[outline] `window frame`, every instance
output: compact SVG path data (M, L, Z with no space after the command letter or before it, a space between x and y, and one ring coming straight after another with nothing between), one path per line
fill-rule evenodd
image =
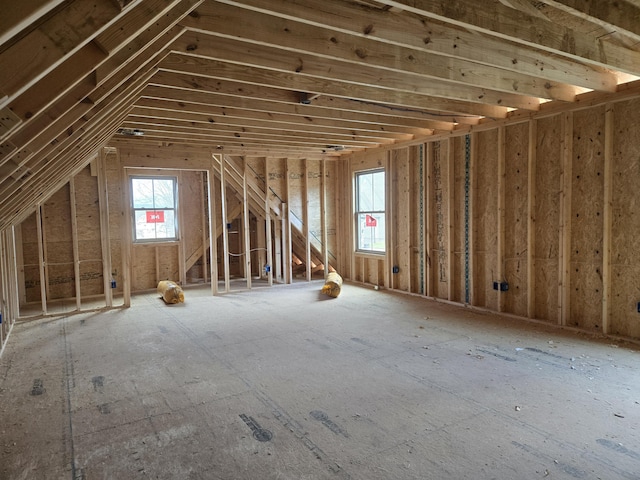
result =
M386 185L387 179L385 168L374 168L376 169L363 170L354 172L354 206L353 210L354 214L353 218L355 235L354 234L355 252L358 254L366 255L385 256L387 252L386 209L387 205L387 190ZM384 174L383 194L384 196L384 205L382 210L373 210L374 204L371 210L360 209L360 178L368 175L372 175L382 173ZM382 250L371 248L361 248L361 232L359 222L361 215L372 215L378 222L381 216L383 221L381 227L384 233L384 243Z
M174 243L180 241L179 221L178 217L179 213L178 178L174 175L129 175L129 181L132 234L132 240L134 244L147 244ZM153 195L154 208L140 207L135 206L134 183L135 180L171 180L173 187L173 208L155 208L155 191ZM168 237L158 238L156 233L156 238L138 238L138 230L136 224L136 212L140 211L173 211L174 236Z

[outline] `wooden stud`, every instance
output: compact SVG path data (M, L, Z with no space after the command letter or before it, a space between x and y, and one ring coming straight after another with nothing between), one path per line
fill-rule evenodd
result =
M26 303L26 288L25 283L24 260L23 246L22 225L21 223L14 227L14 233L16 249L16 268L17 272L16 276L18 297L17 298L17 305Z
M322 240L322 254L325 279L329 272L328 240L327 217L327 194L326 190L327 186L327 182L326 177L327 173L326 166L326 159L320 159L321 165L320 205Z
M177 248L178 248L178 260L180 281L181 285L186 285L187 282L186 277L186 260L187 256L186 251L186 246L185 231L186 233L183 210L184 202L178 200L178 221L179 237ZM181 169L178 173L177 183L178 181L178 199L184 194L184 182L182 170Z
M202 254L202 270L203 280L205 284L208 282L208 272L207 251L209 246L207 239L207 230L206 211L204 190L207 180L207 171L203 171L201 174L201 182L202 182L200 194L201 206L200 204L201 214L202 247L203 256Z
M285 159L285 195L287 203L283 213L283 217L285 221L284 226L283 235L286 240L285 248L283 250L283 258L286 262L284 266L285 274L285 283L289 284L293 283L292 258L292 237L291 226L290 195L290 172L289 159Z
M210 260L210 268L211 290L212 295L216 295L219 293L218 284L218 255L217 240L218 236L217 225L217 209L215 194L215 173L213 164L206 172L209 207L209 238ZM225 229L225 223L223 220L221 228ZM204 255L206 259L206 250Z
M2 339L0 341L0 345L5 341L9 333L9 328L16 316L14 308L15 302L15 260L13 255L15 243L11 227L0 232L0 241L3 260L0 264L0 269L4 272L0 276L4 277L1 282L4 286L0 285L0 290L5 292L0 294L4 305L3 312L3 324L0 330Z
M342 257L347 277L355 279L355 252L357 248L357 241L355 235L356 223L354 213L355 206L353 188L354 183L352 161L350 156L346 163L342 163L343 180L340 187L341 195L341 202L338 202L336 210L344 213L340 220L341 230L349 233L341 239L341 244L340 253Z
M474 290L475 253L475 248L474 209L474 202L473 200L475 196L473 189L475 172L478 159L478 133L471 133L471 146L469 168L469 194L468 203L469 207L468 230L468 240L469 244L468 248L469 252L469 304L474 306Z
M41 301L43 315L47 315L47 280L45 262L44 243L45 245L43 222L43 208L40 204L36 209L36 221L37 225L38 247L39 267L40 279Z
M243 224L242 229L243 233L244 253L244 272L246 279L246 284L248 289L252 289L252 270L250 233L249 204L247 192L247 178L248 170L246 156L243 160L243 172L242 199L243 207L242 216Z
M283 283L287 284L289 281L287 263L287 239L288 203L282 203L282 207L283 209L282 213L280 229L281 233L280 240L281 238L280 247L282 263L282 275Z
M74 268L74 276L76 304L76 309L81 311L81 285L80 262L79 253L78 232L77 211L75 181L75 177L71 177L69 180L69 191L71 212L71 224L72 230L71 234L72 238L73 258Z
M133 271L131 267L133 263L133 249L132 214L131 210L132 206L131 197L131 183L121 157L118 151L117 159L120 175L120 182L123 194L122 208L120 212L121 224L120 222L121 240L122 274L123 282L123 305L127 308L131 306L131 301L132 279Z
M224 281L224 292L227 293L230 291L230 277L228 232L227 224L228 220L227 217L226 194L226 174L225 176L226 164L225 155L219 155L220 171L221 203L222 221L223 255Z
M309 195L309 159L304 159L304 178L303 187L304 191L303 204L303 218L304 226L305 248L306 278L307 282L311 281L312 268L311 263L311 241L310 234Z
M393 273L395 246L394 235L395 229L391 224L396 221L393 213L394 205L393 172L395 171L394 166L391 160L391 152L387 152L386 156L385 175L385 197L386 203L385 208L386 244L386 256L387 262L385 276L385 286L390 289L394 289L394 278ZM355 228L355 221L352 222L353 228Z
M433 297L433 287L432 282L433 270L431 258L432 250L432 229L433 231L432 218L432 180L433 160L434 154L433 150L434 146L433 142L430 142L425 145L426 153L426 163L424 171L425 176L424 203L425 206L424 211L424 226L425 230L424 234L425 240L425 269L424 273L425 277L425 296Z
M279 283L284 283L283 272L283 267L284 263L282 250L283 252L284 238L283 229L284 221L282 217L280 222L274 222L275 228L275 246L274 244L275 252L275 274L276 278ZM286 204L281 204L283 215Z
M506 230L505 211L505 199L506 195L505 182L505 176L506 136L505 127L501 126L498 130L498 164L497 175L498 195L497 204L498 208L497 223L496 268L497 281L500 282L506 281L505 276L505 261L504 257L505 249ZM496 293L498 297L498 312L504 311L505 305L505 293L499 289Z
M0 327L0 354L2 353L4 345L7 328L8 318L8 310L7 305L8 296L7 292L8 276L8 270L6 258L7 258L5 243L5 238L4 231L0 231L0 314L3 320L3 324Z
M12 313L11 308L11 276L9 272L10 268L10 264L8 252L9 248L6 230L0 232L0 313L2 316L2 325L0 325L0 354L3 352L4 345L15 317Z
M265 279L267 276L265 269L267 263L266 248L266 224L262 225L261 226L259 217L256 217L256 230L257 244L254 248L257 252L256 257L258 261L257 274L258 278Z
M15 228L12 226L8 234L9 235L10 243L9 250L11 255L9 285L10 286L9 291L10 296L9 301L10 324L12 325L19 316L19 302L18 297L19 289L17 284L18 276L18 257L17 255L18 251L16 239Z
M269 160L269 159L265 157L264 164L265 188L265 230L266 242L267 264L269 267L267 274L268 285L273 286L273 269L274 265L273 258L272 230L271 219L271 209L269 200L270 196Z
M105 150L101 149L97 159L98 165L97 172L99 205L100 217L101 246L102 250L103 272L103 279L105 302L107 307L113 307L113 291L111 287L112 270L111 259L110 233L109 216L108 193L106 170L106 157Z
M535 282L536 275L535 274L536 267L535 262L535 243L536 201L536 168L537 146L537 120L533 119L529 122L528 164L528 198L527 205L528 213L527 236L527 316L532 319L536 317L535 306L536 287Z
M562 167L561 178L559 239L560 243L559 256L559 276L558 307L559 311L558 321L559 325L566 325L570 315L570 277L571 241L571 221L572 177L573 111L562 114Z
M415 212L415 206L416 202L412 202L416 194L412 177L414 171L416 158L414 153L418 150L412 147L407 149L406 160L406 173L403 179L403 184L406 179L406 184L398 188L398 193L405 189L407 190L406 196L403 192L403 200L406 199L406 204L399 207L404 210L404 215L398 215L400 220L404 223L403 234L406 240L406 247L404 252L406 269L402 274L405 279L407 292L412 292L412 225Z
M447 261L448 289L447 297L449 301L453 301L455 297L455 287L454 264L455 253L454 230L455 193L454 148L454 140L451 136L448 140L447 157L447 220L448 224L447 243Z
M10 274L8 279L9 283L9 319L9 327L12 327L15 321L20 315L19 300L18 296L19 290L17 283L18 277L18 269L17 244L16 240L15 227L12 227L8 235L11 242L9 249L12 259L9 266L9 272Z
M613 214L612 210L613 198L613 173L614 169L613 165L614 159L614 108L613 104L607 104L605 112L604 165L604 185L603 238L603 254L602 277L603 287L602 310L602 334L608 334L610 329L612 299L612 236Z
M159 254L158 247L157 245L153 247L154 252L155 266L155 284L157 285L161 279L160 276L160 259Z

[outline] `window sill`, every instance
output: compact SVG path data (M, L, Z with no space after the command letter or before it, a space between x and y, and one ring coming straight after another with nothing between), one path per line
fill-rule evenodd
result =
M360 258L365 258L376 259L380 260L386 258L386 252L381 252L377 253L377 252L355 251L355 257Z
M181 241L177 240L170 240L166 241L160 240L162 241L134 241L133 244L134 246L149 247L168 246L172 246L179 245Z

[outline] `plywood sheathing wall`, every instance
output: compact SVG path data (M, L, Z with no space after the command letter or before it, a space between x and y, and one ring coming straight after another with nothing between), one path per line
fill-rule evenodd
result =
M525 318L528 313L528 300L527 281L528 265L527 261L528 217L528 159L529 125L525 123L505 127L504 211L504 247L503 251L504 265L504 277L508 279L510 295L504 296L504 310Z
M50 299L69 298L75 297L74 291L73 248L71 237L71 222L69 188L68 183L52 196L44 208L43 223L44 234L47 239L45 246L45 260L47 275L47 293Z
M428 187L429 191L431 210L428 214L431 216L430 224L431 248L429 256L430 266L430 273L431 295L436 298L449 299L449 282L451 273L449 269L449 239L450 231L449 227L450 199L449 177L450 173L448 160L450 143L446 141L433 143L433 154L431 178L431 182Z
M36 219L36 214L32 213L18 228L21 228L23 242L22 247L23 256L21 262L21 267L24 273L24 297L20 298L20 303L23 304L33 302L38 302L41 300L40 277L40 265L38 251L38 237Z
M98 200L98 185L97 176L91 174L91 168L87 167L74 177L76 221L78 226L77 231L80 274L80 288L81 296L86 297L104 294L103 275L103 263L101 241L100 216L100 206ZM67 290L59 298L75 297L75 291L71 289L75 283L73 279L73 264L67 269L69 282ZM69 235L66 229L60 233L60 240L64 239L65 234ZM52 209L46 208L45 218ZM52 291L52 298L58 298ZM69 249L69 245L65 244L65 249ZM73 261L72 250L70 260ZM65 211L59 213L65 216ZM69 215L66 222L70 222ZM51 234L47 232L47 238Z
M180 248L184 248L184 254L185 262L190 259L198 252L202 252L203 236L203 228L205 228L202 221L203 211L203 206L207 204L204 199L205 185L204 187L202 172L194 171L185 171L180 173L179 189L181 201L185 201L189 207L185 209L179 209L182 216L181 224L188 234L184 239ZM194 261L186 275L186 283L194 283L203 278L202 269L203 262L200 254L199 259Z
M640 195L638 191L638 179L640 179L640 145L637 128L640 123L640 99L614 104L613 111L613 130L612 207L611 295L610 332L629 337L640 338L640 315L636 310L636 305L640 300L640 225Z
M395 289L403 291L410 291L410 277L411 237L410 233L411 221L411 205L410 198L411 194L410 155L409 149L392 150L390 159L391 171L390 180L392 184L392 192L394 200L391 220L392 230L392 238L394 249L391 253L394 260L393 265L398 267L398 273L393 275L392 285Z
M477 137L478 146L477 161L475 165L472 194L474 207L473 218L474 232L473 230L475 248L473 258L474 293L475 305L488 308L495 311L499 310L499 297L493 289L493 281L502 281L501 274L501 266L498 261L498 220L499 214L498 205L499 197L498 178L499 133L497 129L485 132L480 132Z
M535 318L555 323L559 323L558 307L559 303L558 291L559 277L559 256L560 242L559 237L560 213L560 199L562 162L561 135L562 131L561 124L562 119L560 115L537 120L536 176L535 189L535 262L536 266L535 281Z
M425 264L423 248L421 248L421 219L421 214L424 210L424 202L420 208L421 192L421 178L424 176L420 166L422 161L422 169L424 169L424 148L414 146L409 149L410 198L414 198L417 200L411 203L409 215L410 217L409 225L410 233L410 284L411 286L410 291L414 293L424 293L424 274Z
M634 126L640 123L640 100L627 100L507 125L470 134L469 250L469 299L473 306L590 331L640 339L640 313L636 312L640 296L640 196L637 192L637 180L640 176L640 146ZM420 200L419 176L420 146L388 150L389 166L387 177L392 193L390 215L392 233L386 258L354 254L339 265L346 271L353 265L352 280L382 285L381 279L391 278L389 288L465 303L465 182L466 138L461 136L424 144L425 189L423 203L428 210L421 227L419 211ZM348 171L341 169L341 189L346 192L355 172L383 166L385 151L358 153L340 161L350 164ZM425 289L421 291L419 250L428 249ZM508 291L495 291L494 282L508 282ZM342 214L352 222L350 206L342 206ZM400 270L394 275L389 271L395 264ZM611 299L607 305L603 300L609 291ZM607 144L611 150L607 165Z
M600 331L602 327L602 312L601 301L603 293L603 230L604 208L604 169L605 107L591 109L575 112L573 116L571 182L571 206L569 280L570 303L571 307L567 324L589 330Z
M76 233L78 245L78 259L74 257L71 199L70 184L66 184L42 205L42 227L45 286L48 300L76 298L75 290L76 280L80 283L81 296L87 297L104 294L103 282L101 237L97 177L91 174L91 167L86 167L74 177L74 191L75 215L78 226ZM33 214L20 225L22 240L22 257L18 262L24 267L24 288L25 296L20 300L24 303L41 302L41 280L37 216ZM80 277L76 279L74 269L74 261L79 261Z
M450 140L453 144L453 157L450 164L453 168L452 174L453 178L449 180L449 185L454 187L453 195L450 196L451 203L449 236L451 236L451 267L453 270L451 277L451 281L450 300L461 303L465 303L465 290L466 286L465 277L465 160L466 150L464 137L455 137Z

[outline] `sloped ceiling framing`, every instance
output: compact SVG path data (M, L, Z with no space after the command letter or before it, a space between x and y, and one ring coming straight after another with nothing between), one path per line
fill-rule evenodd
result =
M434 135L476 129L504 120L619 97L640 96L640 6L637 1L567 0L399 0L242 0L26 0L6 3L0 18L0 230L21 220L91 160L102 146L188 144L231 155L300 158L338 158L352 152L427 140Z

